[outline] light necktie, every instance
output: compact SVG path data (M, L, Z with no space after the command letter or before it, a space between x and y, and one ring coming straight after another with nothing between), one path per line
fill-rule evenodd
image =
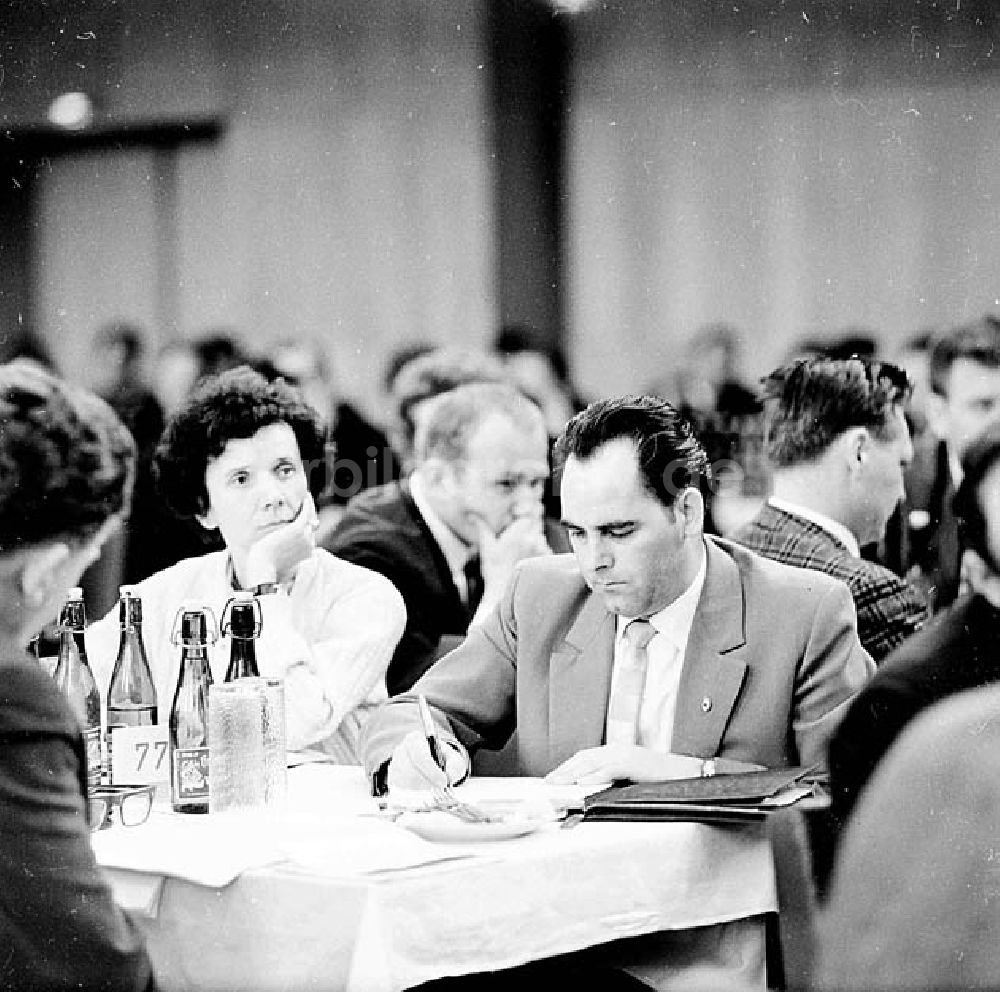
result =
M649 621L641 618L633 620L627 625L623 634L619 663L609 704L606 732L606 744L633 744L637 742L640 711L648 663L647 645L657 632Z

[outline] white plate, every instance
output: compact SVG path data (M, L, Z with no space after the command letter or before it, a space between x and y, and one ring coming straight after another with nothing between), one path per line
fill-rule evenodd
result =
M539 829L548 821L534 818L512 817L493 822L477 823L465 821L451 814L439 811L407 812L400 816L395 822L427 840L446 842L474 842L510 839L531 833Z

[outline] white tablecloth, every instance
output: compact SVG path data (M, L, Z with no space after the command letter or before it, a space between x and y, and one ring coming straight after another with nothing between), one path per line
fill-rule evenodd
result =
M138 915L163 989L330 990L393 992L433 978L506 967L629 936L738 919L775 910L776 900L771 853L758 825L721 826L687 823L584 823L567 830L553 823L521 838L474 844L441 844L420 839L402 827L377 818L360 769L313 765L291 770L288 814L273 817L191 816L155 812L148 826L105 830L95 837L95 851L110 875L120 901Z

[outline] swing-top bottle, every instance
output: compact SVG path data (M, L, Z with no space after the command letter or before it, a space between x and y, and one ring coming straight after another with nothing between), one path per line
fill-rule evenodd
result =
M65 694L80 723L86 750L88 788L94 789L100 786L103 768L101 740L101 713L100 694L88 661L85 641L86 613L82 587L71 587L60 613L58 659L53 675L54 681Z
M212 681L208 652L209 641L215 639L214 625L210 631L208 620L211 611L198 607L185 607L179 611L172 638L181 647L180 670L169 717L169 742L171 773L171 803L174 811L196 813L209 812L209 691Z

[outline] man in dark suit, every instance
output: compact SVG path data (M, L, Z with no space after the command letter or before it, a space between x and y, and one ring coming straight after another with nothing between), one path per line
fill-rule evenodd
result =
M958 524L952 512L952 499L962 477L961 460L968 443L1000 410L1000 318L988 315L942 334L933 345L929 361L931 390L927 410L931 430L916 447L914 459L906 475L906 494L904 502L890 523L880 561L926 590L935 611L948 606L959 593L961 584Z
M861 358L834 359L819 356L779 368L764 379L766 419L765 445L773 476L773 493L754 519L736 530L732 538L766 557L792 565L822 571L846 582L854 599L861 642L877 662L920 627L928 615L926 603L915 588L886 567L862 558L860 548L883 537L887 520L903 494L903 471L913 452L904 410L910 387L905 372L889 364Z
M455 388L432 400L421 420L415 443L415 467L407 480L368 490L353 498L324 546L339 557L378 571L396 584L407 606L407 625L387 671L387 686L390 696L407 690L436 659L465 635L471 623L491 611L518 561L525 557L551 553L544 535L542 496L548 473L548 444L544 421L538 407L512 386L498 383L473 383Z
M973 592L963 595L924 629L891 654L880 667L877 674L854 701L828 745L833 809L837 821L842 824L848 819L871 774L907 724L925 708L952 693L1000 681L1000 654L996 648L1000 634L1000 421L995 421L967 448L963 460L963 478L954 502L954 511L961 524L962 535L967 547L965 558Z
M557 443L563 517L574 553L530 559L519 564L497 608L415 684L413 693L391 699L371 718L365 733L364 763L376 786L418 787L460 780L468 771L470 750L503 747L516 731L516 773L585 786L620 779L655 780L758 767L822 764L826 739L852 696L875 668L857 638L853 604L846 586L828 576L771 562L731 543L705 536L702 480L711 473L707 458L689 423L670 404L649 396L596 401L570 421ZM707 929L694 961L719 968L705 988L734 977L762 983L759 922L744 920ZM639 964L625 947L621 966L656 986L668 971L671 937L658 934L662 956ZM417 691L438 715L445 771L433 760L418 716ZM721 935L739 930L738 955Z

